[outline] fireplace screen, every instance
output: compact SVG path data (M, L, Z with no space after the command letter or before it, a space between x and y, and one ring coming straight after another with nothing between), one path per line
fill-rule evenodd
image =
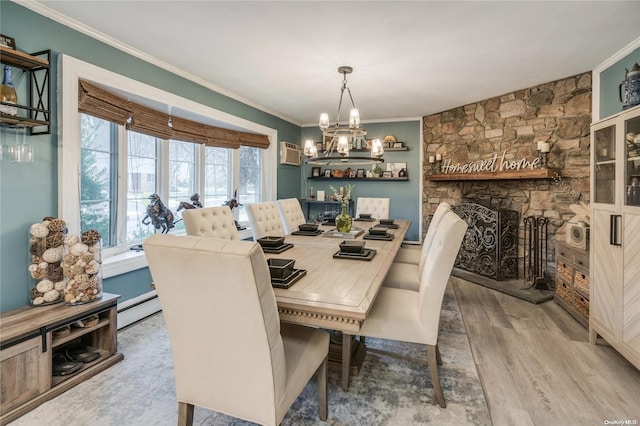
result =
M518 278L518 235L519 215L517 211L509 210L492 210L484 206L473 203L467 203L451 208L469 225L455 264L455 267L500 281L502 280Z

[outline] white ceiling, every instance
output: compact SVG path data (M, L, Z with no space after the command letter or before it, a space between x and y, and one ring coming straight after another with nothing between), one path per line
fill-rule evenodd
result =
M217 90L300 125L314 125L320 112L329 112L333 121L336 115L342 76L336 69L343 64L355 67L347 82L364 121L420 117L491 97L591 70L640 36L640 2L602 1L340 1L42 1L36 2L16 1L23 5L169 68Z

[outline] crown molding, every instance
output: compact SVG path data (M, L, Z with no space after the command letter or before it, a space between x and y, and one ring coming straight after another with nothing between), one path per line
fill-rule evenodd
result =
M256 103L194 75L180 68L159 59L147 53L133 47L98 31L69 17L51 9L43 4L36 1L28 0L11 0L15 3L56 22L86 35L130 55L195 83L220 94L271 115L296 125L301 126L301 124L292 118L271 110L263 105Z

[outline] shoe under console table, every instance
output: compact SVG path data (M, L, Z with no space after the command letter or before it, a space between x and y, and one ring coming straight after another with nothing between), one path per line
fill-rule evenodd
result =
M0 375L2 379L2 387L0 395L0 425L4 425L51 399L122 360L125 356L117 351L117 300L119 295L103 293L103 297L97 301L81 305L73 306L58 304L41 307L26 306L15 310L0 314ZM54 355L65 351L69 346L78 344L86 345L101 355L91 362L82 363L80 370L64 375L53 375ZM85 318L91 318L94 323L82 322Z

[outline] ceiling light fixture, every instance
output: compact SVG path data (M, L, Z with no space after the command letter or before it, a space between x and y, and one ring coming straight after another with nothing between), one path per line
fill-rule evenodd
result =
M346 75L354 71L351 66L340 66L337 71L343 75L341 92L335 126L330 126L328 113L322 113L318 124L322 131L325 149L322 156L318 154L314 140L305 140L304 155L308 157L307 164L320 165L363 165L380 163L384 162L382 157L383 153L382 142L378 139L374 139L371 143L371 151L370 156L350 156L349 151L353 148L365 148L367 144L366 137L367 131L360 126L360 117L347 83ZM348 126L340 124L340 115L345 89L348 93L352 107L349 115Z

